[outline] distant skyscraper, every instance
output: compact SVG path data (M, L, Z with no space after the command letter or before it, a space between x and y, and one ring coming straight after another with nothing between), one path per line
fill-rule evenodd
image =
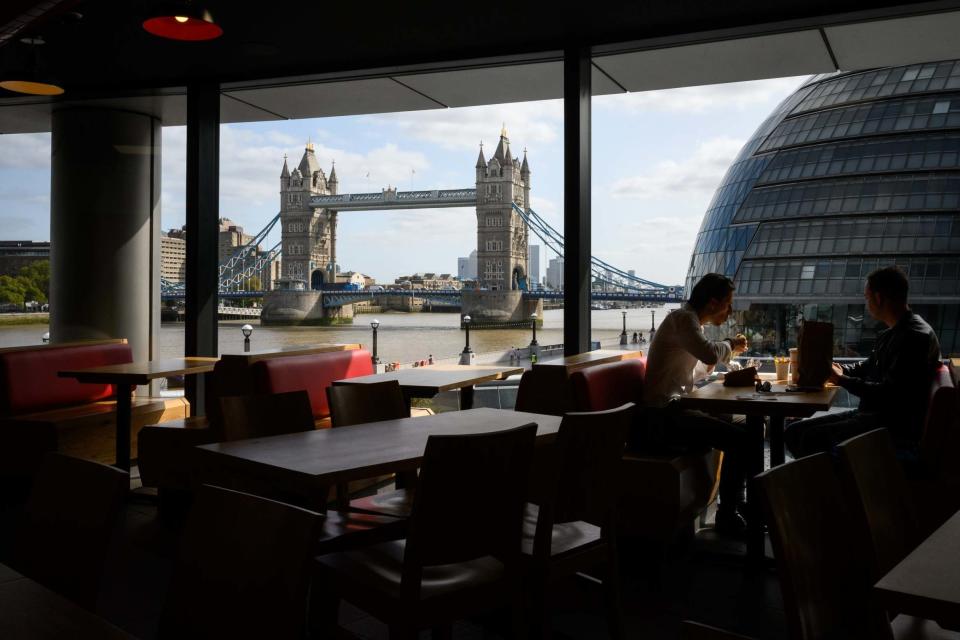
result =
M564 281L564 261L562 257L550 259L546 274L547 286L553 289L562 289Z
M539 287L540 277L540 245L528 245L528 285L531 289Z
M477 280L477 251L473 250L468 257L462 257L458 258L458 277L460 281L469 280Z

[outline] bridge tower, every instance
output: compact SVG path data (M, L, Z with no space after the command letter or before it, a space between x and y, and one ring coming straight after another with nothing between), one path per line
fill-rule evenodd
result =
M334 168L328 177L320 167L313 144L308 141L299 164L291 173L285 156L280 179L281 183L282 265L282 280L290 282L302 282L306 288L319 289L325 283L335 281L336 257L336 213L321 209L314 210L309 207L310 197L314 195L336 195L338 183Z
M512 157L509 140L504 126L495 152L488 163L484 158L482 143L476 167L477 219L477 277L481 287L491 290L522 290L528 288L528 228L523 219L512 208L513 203L524 210L529 209L531 174L525 151L522 165L519 158Z

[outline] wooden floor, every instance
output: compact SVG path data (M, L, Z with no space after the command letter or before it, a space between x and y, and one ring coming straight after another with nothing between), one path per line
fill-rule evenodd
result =
M624 586L624 604L628 637L651 639L675 639L681 619L692 619L748 634L758 639L786 639L779 587L772 571L753 573L743 571L741 558L728 552L742 552L741 545L703 535L677 545L660 557L637 544L624 544L621 563ZM108 570L108 587L100 601L102 614L117 625L145 640L153 639L175 552L181 523L158 517L157 507L149 502L134 500L127 506L123 531L118 535ZM556 639L606 638L600 588L589 580L576 578L559 585L553 598L555 605L552 619ZM454 628L455 639L483 638L489 640L507 636L507 616L494 615L487 618L460 622ZM341 610L341 625L360 638L387 639L387 627L361 611L345 604Z

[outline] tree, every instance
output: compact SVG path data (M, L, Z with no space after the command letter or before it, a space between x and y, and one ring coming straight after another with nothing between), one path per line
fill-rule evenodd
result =
M47 303L49 296L50 268L49 260L44 260L31 263L21 268L17 277L23 284L25 296L27 301L36 301L42 303Z
M2 275L0 278L0 304L14 304L20 306L24 305L26 290L20 277L15 278L7 275Z

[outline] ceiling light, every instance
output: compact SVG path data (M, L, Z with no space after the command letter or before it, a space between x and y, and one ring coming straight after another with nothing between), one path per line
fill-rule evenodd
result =
M64 94L64 89L58 85L53 83L35 81L23 79L9 79L0 81L0 87L9 91L25 94L44 96L52 96Z
M215 23L209 11L194 7L188 3L176 4L171 10L161 11L161 15L155 15L147 18L142 24L143 28L148 32L156 36L181 41L203 41L215 39L223 34L223 29Z

